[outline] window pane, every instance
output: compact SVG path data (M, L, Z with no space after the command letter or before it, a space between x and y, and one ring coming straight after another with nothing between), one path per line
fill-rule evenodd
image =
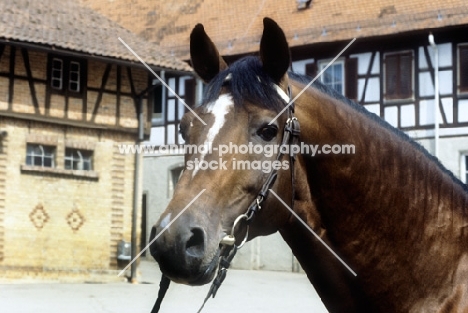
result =
M33 159L33 165L36 166L42 166L43 164L43 156L34 156Z
M62 89L63 75L63 61L57 58L52 59L51 79L51 87L55 88L56 89Z
M325 85L329 86L332 82L332 75L331 70L329 67L322 75L322 81Z
M321 78L322 83L328 87L329 87L336 90L339 94L344 94L343 85L344 62L340 62L332 65L328 67L322 75ZM327 63L324 63L319 66L323 70L327 65Z
M48 157L53 157L54 153L54 150L56 150L52 147L43 146L44 155Z
M53 69L57 69L61 71L62 71L62 69L63 61L59 59L55 58L53 60L52 67Z
M77 83L70 82L69 87L70 90L73 91L78 92L79 90L79 84Z
M74 82L78 81L78 78L79 76L77 72L71 72L70 75L70 80L72 81L76 81Z
M342 69L343 71L341 64L335 64L333 67L334 74L334 78L335 82L340 83L342 82Z
M77 62L70 62L69 84L69 86L68 87L70 91L79 92L80 90L80 82L79 84L80 76L80 64Z
M92 170L91 166L91 162L90 160L86 160L84 161L83 162L83 170Z
M71 62L70 65L70 70L75 72L79 71L80 67L78 62Z
M46 167L53 167L53 159L49 157L45 157L44 160L43 166Z
M92 170L92 165L91 167L92 161L93 151L82 150L76 149L67 148L65 151L65 169L78 170Z
M163 122L164 118L163 103L163 86L161 85L157 85L159 86L156 86L152 93L153 109L152 119L156 122Z
M342 84L336 84L335 83L334 88L338 93L343 94L343 91Z
M52 79L52 87L56 89L61 89L62 87L61 82L60 80Z

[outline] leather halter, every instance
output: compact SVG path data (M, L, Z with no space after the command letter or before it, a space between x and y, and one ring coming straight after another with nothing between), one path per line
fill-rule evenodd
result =
M198 313L201 312L208 299L216 296L217 291L226 277L227 271L238 249L242 247L247 240L248 236L248 228L254 218L256 213L262 209L261 205L268 195L269 191L273 186L277 177L278 169L273 168L257 195L250 205L245 213L237 217L233 224L230 235L227 235L220 241L221 249L219 260L218 272ZM285 154L283 147L288 147L288 151L290 163L291 187L291 208L294 209L295 186L295 181L294 166L296 158L296 153L291 147L298 144L300 132L300 123L294 115L294 103L289 103L287 98L291 99L291 89L288 85L288 94L280 95L285 101L288 106L288 117L283 132L283 136L279 151L275 160L279 161ZM170 279L162 275L158 297L151 313L155 313L159 312L160 305L169 286ZM247 230L244 238L240 244L236 245L235 231L236 227L242 220L245 220ZM279 86L275 85L276 89L282 91Z
M248 228L256 213L262 209L261 205L268 195L270 188L272 188L277 178L278 169L273 168L257 195L250 205L245 213L237 217L232 227L231 234L224 237L220 243L223 247L220 258L217 276L213 281L209 291L198 313L200 313L209 298L216 296L217 291L226 277L227 270L238 249L242 247L247 240L248 236ZM287 151L289 152L291 179L291 186L292 190L291 201L291 208L294 209L295 185L294 165L296 158L296 153L291 147L298 144L300 132L300 123L294 115L294 103L290 103L282 96L288 106L288 117L283 132L283 136L279 151L275 160L279 161L284 155L283 147L288 147ZM243 219L245 220L247 228L245 236L240 244L236 245L235 231L236 225ZM291 89L289 85L287 98L291 99ZM276 88L282 91L277 85Z

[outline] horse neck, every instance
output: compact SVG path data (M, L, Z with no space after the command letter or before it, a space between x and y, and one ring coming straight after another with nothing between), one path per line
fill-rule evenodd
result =
M324 94L318 90L309 89L296 102L296 115L301 125L301 142L317 145L351 144L355 146L355 155L318 155L314 157L302 155L303 167L310 193L310 205L298 206L297 210L310 226L322 232L322 236L358 274L358 280L366 280L357 288L354 281L336 263L332 271L339 279L332 280L331 284L351 293L359 293L352 299L359 299L359 295L372 293L384 295L392 284L407 286L419 284L420 292L446 284L453 265L467 252L467 245L447 245L447 242L466 242L468 235L468 192L420 148L377 120L349 105ZM322 258L325 253L316 254L312 244L307 248L293 243L306 233L297 234L292 223L290 229L283 229L282 234L300 260L309 277L317 277L317 272L332 266L326 264L318 265L314 258ZM404 295L412 291L400 288L401 301L411 303ZM319 226L309 213L311 209L320 215ZM326 295L331 288L323 285L316 289ZM375 277L387 283L379 285L372 281ZM428 282L425 276L427 272L435 273ZM297 94L300 89L295 87L292 94ZM428 257L428 251L432 251L432 255Z
M392 209L392 218L404 220L409 209L416 209L428 219L432 219L440 227L449 226L452 222L453 215L462 216L465 224L468 207L468 193L437 161L415 143L394 131L384 124L348 104L313 89L298 99L296 113L301 125L301 141L309 144L318 145L319 149L325 145L354 145L354 154L332 154L311 156L303 155L312 193L317 206L324 219L328 216L321 210L325 209L334 216L342 215L349 222L358 217L369 218L363 214L382 209ZM352 213L360 213L354 217ZM408 227L415 227L413 223Z

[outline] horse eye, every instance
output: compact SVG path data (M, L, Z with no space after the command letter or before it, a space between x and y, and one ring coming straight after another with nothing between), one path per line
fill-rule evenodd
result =
M270 141L275 138L278 132L278 130L276 126L272 125L267 125L265 126L264 126L257 131L257 135L261 137L262 139L266 141Z

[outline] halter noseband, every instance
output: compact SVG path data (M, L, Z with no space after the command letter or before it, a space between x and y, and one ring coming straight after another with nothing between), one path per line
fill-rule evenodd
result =
M248 237L249 226L258 211L262 209L261 205L268 195L269 191L273 186L276 180L278 172L278 168L273 168L257 195L250 205L245 213L238 216L235 220L231 229L231 234L227 235L221 240L222 250L220 254L219 261L218 272L198 313L203 309L208 299L216 296L217 291L226 277L227 271L236 253L245 243ZM295 191L294 187L295 183L294 166L296 158L296 152L290 147L298 144L300 132L300 123L294 115L294 103L288 103L291 99L291 89L288 85L288 95L277 85L274 86L281 97L288 105L288 117L283 132L283 136L279 151L275 160L279 161L285 154L282 147L289 146L288 152L289 152L291 176L291 186L292 190L291 203L291 208L294 209L294 203ZM155 313L159 312L160 305L169 286L170 280L164 275L162 275L158 297L151 313ZM239 245L236 245L235 228L243 220L245 220L247 228L245 236Z

